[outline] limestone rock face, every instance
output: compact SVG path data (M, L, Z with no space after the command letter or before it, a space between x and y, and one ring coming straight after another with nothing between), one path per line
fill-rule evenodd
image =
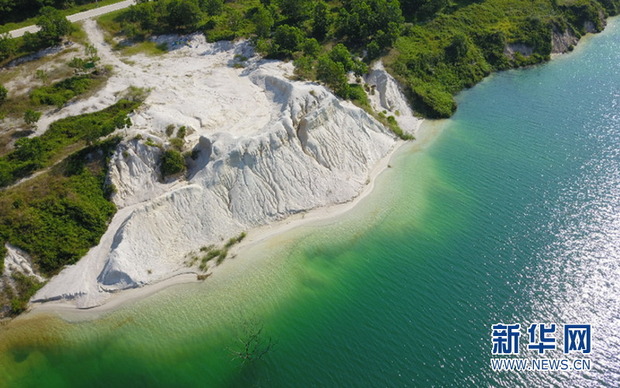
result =
M575 35L571 34L568 30L561 32L554 30L552 34L552 53L565 53L571 50L577 44L579 39Z
M402 130L412 135L415 135L423 120L415 116L402 89L398 83L385 69L382 62L376 62L369 74L365 78L365 82L370 89L369 98L372 108L377 112L385 112L386 115L392 115L395 119Z

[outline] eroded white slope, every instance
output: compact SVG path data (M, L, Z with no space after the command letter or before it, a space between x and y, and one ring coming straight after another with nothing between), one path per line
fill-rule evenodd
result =
M240 52L251 56L246 43L209 45L199 36L193 36L178 49L164 56L156 63L146 59L138 69L119 64L113 54L104 52L102 56L126 71L126 87L138 78L138 84L153 89L143 106L132 118L134 125L110 162L110 178L118 190L114 199L120 209L100 243L75 265L66 268L34 296L34 301L70 299L80 307L89 307L104 303L110 292L155 282L193 269L185 267L184 260L188 252L212 243L219 244L242 231L281 219L295 213L353 200L367 184L370 169L396 145L396 138L379 123L362 110L338 99L323 87L316 84L289 80L291 65L255 59L248 60L244 69L230 67ZM160 181L157 163L161 150L133 137L138 133L155 141L168 142L164 129L170 124L188 126L186 149L193 149L196 156L185 179L165 183ZM120 88L122 73L118 73L99 98ZM149 74L145 66L151 67L153 80L144 79L143 74ZM172 80L164 79L165 71Z
M394 116L400 128L411 135L415 135L423 120L415 116L407 101L406 96L397 82L385 69L382 62L378 61L373 66L369 74L365 78L365 82L370 86L371 90L369 97L370 102L373 109L378 112L385 112L385 114Z

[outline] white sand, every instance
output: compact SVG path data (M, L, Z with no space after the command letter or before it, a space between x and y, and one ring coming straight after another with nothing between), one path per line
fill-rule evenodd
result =
M123 60L109 49L94 22L86 20L84 27L104 62L113 65L115 72L103 90L87 100L77 102L41 120L39 133L44 131L47 124L62 117L101 109L114 103L129 85L152 89L149 97L132 118L133 126L121 132L128 138L119 147L111 162L110 178L118 190L114 200L120 208L99 244L75 265L66 268L34 296L33 301L49 301L39 309L93 308L104 311L127 300L144 296L171 284L195 279L196 268L188 268L184 262L188 253L208 244L219 244L242 231L251 231L239 249L307 221L336 216L351 208L371 189L374 178L388 163L389 157L399 143L393 134L361 109L338 99L319 84L289 80L293 65L280 62L259 60L246 42L208 44L200 34L184 37L164 37L172 51L160 57L137 56ZM198 157L191 165L186 179L160 182L157 164L161 151L132 138L138 133L157 142L168 143L165 128L170 124L188 126L185 149L198 151ZM409 110L397 85L381 68L375 68L370 79L377 86L377 106L401 113L399 123L404 130L415 133L420 123ZM247 57L243 69L231 66L241 61L240 56Z

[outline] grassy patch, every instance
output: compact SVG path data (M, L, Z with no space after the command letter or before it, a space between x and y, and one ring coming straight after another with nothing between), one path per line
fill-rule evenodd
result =
M123 27L127 27L127 10L120 10L103 15L97 18L97 22L105 34L105 41L116 50L120 51L123 55L128 56L139 54L143 54L151 56L161 55L167 52L169 47L164 43L157 43L147 40L147 34L141 33L127 33L134 30ZM119 37L125 38L120 44L113 39Z
M197 253L192 252L188 255L189 259L185 262L190 267L199 263L198 268L202 271L206 271L208 268L208 263L215 259L217 265L221 264L227 257L230 249L235 245L241 242L247 235L244 231L237 236L231 238L225 243L223 247L218 247L214 245L203 246Z
M86 33L82 27L82 22L78 22L73 24L73 29L69 35L66 37L73 42L78 43L84 45L88 43L89 43L88 37Z
M115 48L119 50L123 55L130 56L138 54L145 54L150 56L154 56L161 55L167 52L168 48L165 43L156 43L152 41L143 41L128 45L117 45Z
M30 94L30 99L34 104L41 105L54 105L60 108L70 100L79 95L84 93L89 90L96 88L104 81L103 77L98 77L95 73L75 76L63 80L52 85L35 88Z
M78 98L83 98L93 94L103 86L111 73L106 68L99 68L90 73L62 79L68 75L72 74L73 70L68 66L64 65L53 68L49 71L36 70L37 74L42 74L41 78L32 80L31 84L44 85L33 88L30 93L12 93L6 101L0 105L0 118L4 118L12 123L6 126L7 130L0 133L0 155L4 155L10 151L7 146L12 141L28 134L31 126L26 119L25 112L34 111L39 115L41 110L46 110L49 104L60 108L71 99ZM33 70L43 65L30 66L26 64L10 76L36 73ZM62 80L50 85L45 85L48 79L58 79Z
M122 100L112 106L97 112L61 119L51 124L46 132L40 137L19 139L16 143L16 149L0 159L0 187L4 187L13 183L19 179L29 175L38 170L54 163L58 158L64 154L65 149L79 143L87 143L96 141L100 137L108 135L116 129L127 125L127 115L138 106L139 102Z
M224 247L228 249L237 244L241 242L247 235L245 232L242 232L241 234L235 237L229 239L226 243Z

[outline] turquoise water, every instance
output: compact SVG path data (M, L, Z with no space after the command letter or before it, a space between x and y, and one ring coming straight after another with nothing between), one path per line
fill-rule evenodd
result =
M70 323L54 317L27 316L0 330L0 385L15 386L250 386L271 387L318 386L617 386L620 376L620 40L620 20L614 18L604 33L590 38L575 51L543 66L498 74L459 96L459 110L452 120L434 126L435 140L403 149L376 183L378 187L357 209L337 219L299 228L251 248L248 252L224 264L224 269L203 283L176 286L93 321ZM591 323L594 327L591 371L535 372L493 372L490 367L491 350L490 325L500 322L528 324L536 322ZM243 363L232 354L240 349L240 340L261 326L263 344L271 339L276 346L259 361Z

